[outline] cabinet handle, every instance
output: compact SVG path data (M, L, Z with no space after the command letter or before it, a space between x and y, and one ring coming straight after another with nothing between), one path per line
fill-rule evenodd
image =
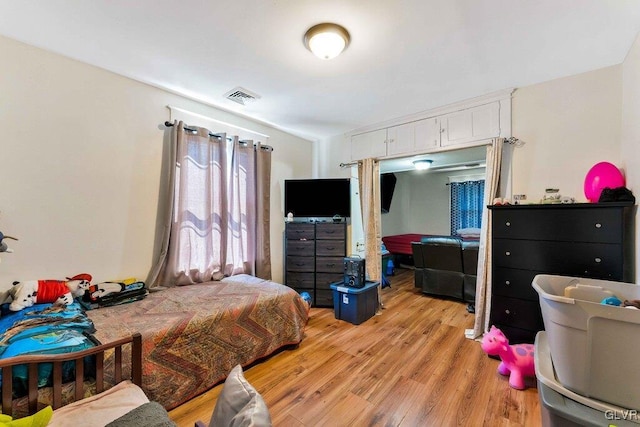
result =
M508 220L505 224L508 228L511 224Z
M510 310L508 309L506 309L505 312L507 315L511 314Z
M506 256L510 256L511 254L511 252L510 251L506 251L505 254Z
M509 285L511 284L509 280L506 280L505 283L507 286L511 286Z
M597 223L596 222L595 227L599 229L600 228L602 227L601 223Z
M601 258L597 257L596 256L595 261L596 263L600 263L602 261Z

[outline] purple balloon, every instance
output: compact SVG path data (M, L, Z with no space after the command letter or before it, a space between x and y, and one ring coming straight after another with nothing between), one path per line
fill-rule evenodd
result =
M598 202L601 193L603 188L615 188L625 186L625 179L620 170L614 165L608 162L601 162L594 165L588 172L585 178L584 185L584 192L588 201L592 203Z

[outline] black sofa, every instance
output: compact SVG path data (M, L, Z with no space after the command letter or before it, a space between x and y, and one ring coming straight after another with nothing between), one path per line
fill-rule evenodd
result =
M414 274L415 286L421 289L424 294L447 297L466 302L472 305L475 303L475 293L479 242L464 242L460 238L452 236L430 236L422 238L420 242L412 242L412 249L415 267Z

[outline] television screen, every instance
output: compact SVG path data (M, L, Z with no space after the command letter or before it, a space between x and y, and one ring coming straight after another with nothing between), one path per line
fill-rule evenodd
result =
M286 216L290 211L294 217L331 217L338 215L345 218L350 217L351 198L350 185L350 181L347 177L338 179L307 179L285 180L284 193L284 212Z
M381 200L381 207L382 213L389 213L392 201L394 191L397 179L394 173L386 173L380 175L381 180L380 184Z

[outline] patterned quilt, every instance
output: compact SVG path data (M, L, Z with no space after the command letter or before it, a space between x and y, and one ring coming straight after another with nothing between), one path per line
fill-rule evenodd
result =
M303 338L308 318L309 306L295 291L283 285L246 275L237 275L220 281L170 288L150 293L145 299L128 304L87 311L96 328L95 338L103 342L127 336L136 331L141 333L143 341L143 389L150 400L160 402L168 411L209 389L225 378L236 364L245 365L271 354L283 346L299 343Z

